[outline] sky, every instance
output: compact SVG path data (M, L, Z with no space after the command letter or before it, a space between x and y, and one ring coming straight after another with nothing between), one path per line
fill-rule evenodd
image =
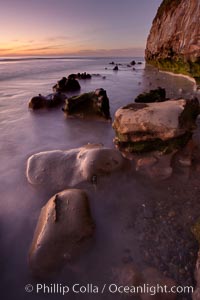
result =
M39 55L66 55L101 56L142 56L144 52L146 41L153 19L162 0L0 0L0 56Z

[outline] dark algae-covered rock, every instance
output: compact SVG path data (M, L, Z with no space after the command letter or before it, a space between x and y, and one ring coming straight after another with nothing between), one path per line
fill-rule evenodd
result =
M65 190L53 196L42 209L39 218L30 250L29 255L29 261L31 269L34 275L40 277L47 277L61 269L67 263L78 258L84 250L88 240L92 235L94 231L94 224L91 215L87 195L83 190L73 189Z
M117 65L113 68L114 71L118 71L119 69Z
M199 113L199 104L198 99L195 98L191 100L180 99L176 100L172 99L164 102L156 103L150 103L146 104L142 103L133 103L117 110L114 121L113 126L116 133L115 144L121 149L123 149L129 152L139 153L153 151L161 151L165 153L169 153L175 149L182 148L191 138L193 129L195 128L195 124L196 118Z
M146 51L145 55L147 63L151 64L163 70L171 71L175 73L179 73L191 76L198 82L200 81L200 46L199 42L200 28L199 24L200 16L199 0L164 0L161 4L155 17L152 26L147 42Z
M84 72L82 73L70 74L68 77L68 79L79 79L79 80L83 79L83 80L87 79L91 79L92 77L92 75L88 73Z
M34 110L44 108L50 108L55 107L63 103L66 98L66 97L63 93L59 92L57 92L52 94L51 94L47 96L44 96L40 94L38 96L34 96L29 102L29 108L33 109Z
M64 77L60 80L58 81L56 85L53 86L53 90L59 92L57 91L64 92L70 92L77 91L81 89L80 85L77 79L76 79L72 76L71 76L67 78L65 77Z
M137 96L135 100L136 103L147 103L158 102L162 102L166 100L166 92L164 88L162 88L158 87L160 88L153 90L148 91L150 92L143 93Z
M106 119L110 119L110 112L109 99L108 99L106 91L101 88L94 91L86 93L76 96L69 98L66 101L65 107L64 107L63 111L67 113L67 115L72 115L86 117L98 117Z
M134 60L130 62L130 65L134 66L135 64L136 66L136 61Z

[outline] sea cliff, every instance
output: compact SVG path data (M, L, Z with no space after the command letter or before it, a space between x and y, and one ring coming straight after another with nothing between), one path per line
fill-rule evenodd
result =
M147 41L145 55L147 63L155 66L162 70L170 71L176 73L188 75L196 79L199 84L200 80L200 0L164 0L161 4L154 19Z

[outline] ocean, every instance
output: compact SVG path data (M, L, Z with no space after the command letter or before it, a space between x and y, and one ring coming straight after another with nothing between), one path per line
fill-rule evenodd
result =
M40 93L46 95L52 93L52 87L59 79L72 73L83 72L103 75L95 76L90 80L80 81L81 87L81 92L87 92L99 88L104 88L109 96L112 119L117 108L132 102L139 93L159 87L166 88L168 98L190 98L194 95L199 96L194 83L183 77L179 77L158 71L151 67L145 67L144 59L131 57L123 58L104 58L82 57L76 58L68 57L30 57L11 57L9 58L0 58L0 135L1 139L0 150L0 182L0 235L1 295L5 296L1 299L42 299L47 298L58 299L58 295L41 295L34 293L27 295L23 287L28 283L35 282L30 273L27 262L28 251L33 235L38 216L41 208L52 195L49 191L40 190L29 184L25 176L26 162L29 156L40 151L58 149L65 150L79 147L88 143L101 143L109 147L113 147L114 132L110 123L76 119L66 119L60 107L50 111L44 110L32 111L27 108L30 98ZM137 246L134 228L131 224L133 216L137 214L137 207L148 201L149 189L135 178L131 178L129 182L123 182L119 184L112 182L103 190L96 191L95 204L104 196L105 202L99 204L98 209L93 203L92 208L97 227L95 244L90 253L85 255L76 266L70 269L65 269L55 282L84 282L101 284L109 280L111 271L123 258L127 249L131 249L129 256L134 258L134 263L140 266L144 265ZM133 60L143 63L134 65L135 69L125 66ZM118 73L113 71L112 61L120 64ZM83 299L95 299L93 294L81 295ZM107 295L103 299L118 299L116 295ZM80 299L80 295L72 294L69 299Z

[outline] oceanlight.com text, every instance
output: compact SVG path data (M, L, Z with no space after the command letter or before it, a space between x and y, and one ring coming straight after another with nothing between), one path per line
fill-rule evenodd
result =
M194 288L191 286L170 286L157 284L155 285L151 285L147 283L138 286L118 285L114 283L109 284L97 285L91 283L84 285L77 283L71 285L66 285L58 283L47 284L41 283L37 283L35 286L31 284L27 284L25 287L25 290L28 294L33 292L37 294L54 294L65 295L70 293L79 294L101 294L105 293L116 294L147 294L151 295L162 294L191 294L194 292Z

